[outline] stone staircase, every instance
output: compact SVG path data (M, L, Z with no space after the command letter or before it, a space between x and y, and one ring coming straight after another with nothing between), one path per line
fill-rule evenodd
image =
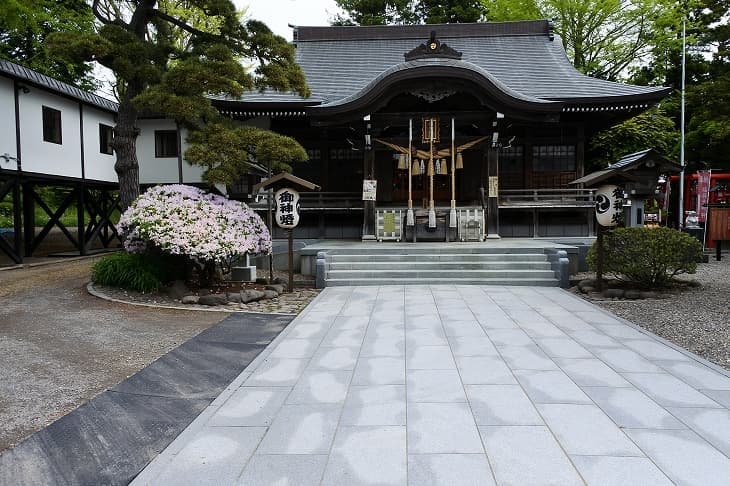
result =
M324 261L317 266L324 266L324 286L361 285L380 285L447 284L494 285L560 286L554 261L543 248L518 248L461 246L457 244L450 246L414 246L407 248L384 245L373 248L341 248L329 250Z

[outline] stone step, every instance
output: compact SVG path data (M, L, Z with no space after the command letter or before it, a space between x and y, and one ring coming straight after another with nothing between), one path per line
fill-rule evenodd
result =
M371 277L369 278L343 279L328 279L326 283L327 287L334 286L363 286L386 285L488 285L511 286L544 286L554 287L559 284L555 278L550 279L528 278L480 278L476 279L472 278L409 278L405 277L399 278L390 278L386 281L381 277Z
M544 254L544 249L540 247L529 248L515 247L463 246L455 243L449 246L437 246L416 243L407 247L401 246L391 246L386 244L378 245L366 248L361 247L357 248L332 248L326 252L330 255L373 254L392 255L437 254L443 255L464 254L495 254L499 255L508 254Z
M450 271L425 268L421 269L397 270L373 270L369 269L345 270L330 270L327 274L327 282L336 279L349 279L354 280L358 279L379 278L383 282L401 278L417 280L422 279L441 279L464 278L473 280L486 279L508 279L512 278L535 279L544 279L555 278L554 272L550 270L464 270Z
M384 261L378 258L370 260L352 261L341 262L336 260L330 263L329 271L350 270L379 270L400 271L409 270L413 271L432 270L439 270L453 272L458 272L464 270L498 270L502 271L511 270L551 270L550 264L543 257L542 261L484 261L478 260L474 261L460 260L438 261Z
M432 253L421 253L417 254L409 253L394 254L372 253L355 253L351 254L331 254L331 262L355 262L370 261L393 262L444 261L473 261L486 262L521 261L540 262L545 261L545 257L544 253L524 253L494 254L464 253L454 254Z

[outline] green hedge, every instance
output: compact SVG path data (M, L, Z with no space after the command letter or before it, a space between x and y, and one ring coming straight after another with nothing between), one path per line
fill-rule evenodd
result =
M151 292L159 290L167 283L180 277L182 268L168 256L163 255L132 254L124 252L120 252L105 257L98 261L92 268L92 281L99 284L117 287L140 292Z
M697 239L687 234L667 227L649 228L633 227L635 228L620 228L604 233L604 273L644 288L662 288L670 285L674 276L684 273L695 273L698 261L702 259L702 245ZM597 241L587 254L587 261L591 270L596 270L597 250Z

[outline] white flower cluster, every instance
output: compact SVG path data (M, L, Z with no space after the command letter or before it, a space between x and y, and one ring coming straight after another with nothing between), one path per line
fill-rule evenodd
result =
M124 246L128 252L144 252L150 244L168 254L183 255L199 261L224 262L238 255L262 253L267 254L271 252L271 239L269 231L259 216L243 203L205 192L193 186L180 185L154 186L140 196L121 216L118 226L126 236Z

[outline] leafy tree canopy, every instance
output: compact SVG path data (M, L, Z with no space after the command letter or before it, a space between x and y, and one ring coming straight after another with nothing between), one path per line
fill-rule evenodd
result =
M479 0L335 0L339 7L344 10L345 15L338 15L334 21L334 25L373 25L396 24L418 24L455 23L476 22L484 20L484 7Z
M673 121L660 108L654 108L599 133L590 140L589 154L586 171L600 170L617 161L625 155L649 148L653 148L665 156L676 156L677 142L679 137Z
M88 4L83 0L35 0L31 2L22 0L0 0L0 57L20 64L46 75L87 90L93 90L98 86L91 73L93 67L82 60L62 61L48 54L43 47L49 34L60 31L72 32L77 34L94 32L94 17Z
M205 167L204 178L209 184L220 184L231 185L240 180L241 176L248 172L252 164L256 163L263 168L271 167L272 173L291 172L290 162L299 162L307 160L307 152L292 138L252 126L236 125L222 121L218 123L212 123L190 134L188 138L189 147L184 155L189 162ZM221 151L219 147L226 147L226 151Z
M113 145L117 158L115 169L119 177L122 206L126 208L139 194L139 169L136 155L137 119L141 111L167 117L194 129L217 119L217 113L210 101L211 97L240 97L246 90L270 88L285 91L294 91L303 96L310 95L303 73L295 63L293 47L284 39L273 34L264 23L252 20L243 23L231 0L90 0L92 11L100 27L93 33L58 32L47 37L53 55L72 61L95 61L112 70L117 78L120 104ZM250 71L241 62L246 60L254 67Z

